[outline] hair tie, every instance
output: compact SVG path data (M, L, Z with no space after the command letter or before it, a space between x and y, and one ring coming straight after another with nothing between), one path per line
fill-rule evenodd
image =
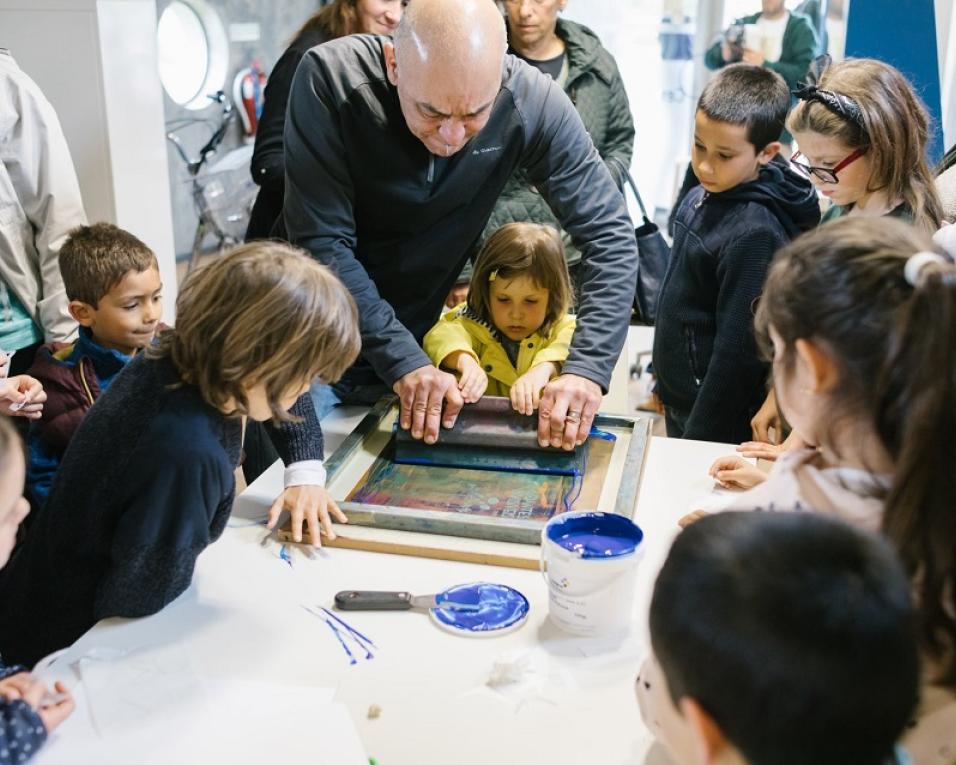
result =
M489 283L493 282L496 280L498 273L498 269L494 269L494 270L490 272L488 279Z
M813 85L799 83L797 89L791 91L792 95L803 101L817 101L832 112L843 118L851 121L865 129L862 111L858 103L853 99L845 95L829 90L821 89Z
M943 256L936 253L926 251L922 251L910 256L907 260L904 267L904 278L914 288L918 286L922 272L929 264L938 264L945 265L949 262Z

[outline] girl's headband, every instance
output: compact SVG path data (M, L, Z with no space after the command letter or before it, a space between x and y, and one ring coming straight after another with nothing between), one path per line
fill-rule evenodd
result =
M862 111L858 103L853 99L837 92L818 88L814 85L800 84L798 88L791 92L795 97L804 101L815 101L820 103L832 112L843 118L853 122L865 130L866 127L864 123Z

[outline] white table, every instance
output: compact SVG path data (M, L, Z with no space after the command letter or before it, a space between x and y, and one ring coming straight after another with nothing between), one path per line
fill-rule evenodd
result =
M712 460L733 450L725 445L653 438L635 519L646 533L646 552L640 567L632 637L614 646L567 637L547 621L547 587L536 572L337 549L320 552L313 561L297 553L292 568L277 558L277 546L261 547L262 529L246 519L261 517L280 487L281 472L276 464L239 497L231 528L199 557L192 587L161 613L141 620L107 620L97 625L69 650L74 658L91 649L166 646L182 652L205 678L241 677L282 683L336 687L336 699L346 704L368 754L382 765L428 765L432 763L600 763L606 765L644 762L651 738L641 722L632 685L646 645L646 615L654 578L675 533L677 518L710 499L715 487L705 473ZM494 580L520 589L532 603L528 622L514 634L474 640L446 634L420 612L348 613L344 617L378 644L375 659L351 666L328 626L299 606L306 604L331 606L334 593L343 589L399 589L426 594L460 582ZM144 745L160 763L167 741L132 741L127 737L100 738L92 724L82 683L77 688L78 709L36 761L40 765L64 762L143 762ZM497 659L526 653L541 683L535 691L517 695L488 688L486 682ZM325 421L326 447L330 453L358 421L364 410L338 409ZM336 765L322 756L321 741L315 741L315 756L301 761ZM382 708L378 719L367 719L372 703ZM284 765L296 763L276 750L274 759ZM288 735L309 736L309 731L288 731Z

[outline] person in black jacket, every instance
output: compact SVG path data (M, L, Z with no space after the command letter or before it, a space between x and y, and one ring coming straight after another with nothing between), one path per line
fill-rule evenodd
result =
M253 243L240 247L189 276L178 295L176 328L160 334L159 343L129 363L87 414L68 447L46 504L38 511L26 539L0 576L0 652L5 660L31 665L47 654L70 644L102 618L147 616L159 611L189 587L198 555L222 534L235 498L235 470L240 460L242 417L268 423L289 472L319 469L324 482L322 434L307 392L313 378L335 380L359 353L356 307L339 280L304 254L280 243ZM329 515L344 523L345 516L327 496L321 515L325 533L334 538ZM302 509L293 509L293 531L301 537ZM270 528L277 522L284 497L276 501L270 513ZM318 542L318 520L310 516L314 544ZM286 482L301 490L307 486L287 474Z
M476 243L507 180L522 167L582 252L584 278L577 326L563 373L543 390L538 419L538 441L569 449L585 440L625 338L636 279L637 254L633 228L620 193L569 99L551 78L507 53L506 25L495 4L485 0L414 0L407 8L393 42L376 36L352 35L313 48L303 57L293 82L286 124L286 192L283 217L289 239L335 269L358 302L363 342L362 365L349 370L342 382L353 387L379 383L400 394L400 425L431 444L438 439L440 424L449 428L463 404L454 375L437 369L421 348L422 337L436 321L448 291Z
M336 38L355 33L392 34L401 18L402 10L409 0L334 0L311 17L296 34L293 40L272 69L265 89L263 109L258 125L251 167L252 178L260 189L251 213L245 241L270 238L282 211L285 173L283 142L285 118L293 76L301 59L310 48Z
M689 191L676 216L671 261L661 289L655 335L653 360L669 436L732 443L750 440L750 419L764 401L768 365L759 355L753 333L753 308L762 291L767 268L776 250L801 233L816 226L820 218L819 204L811 183L778 157L780 131L789 109L790 94L781 76L767 69L747 64L735 64L720 71L701 94L696 115L692 164L701 185Z

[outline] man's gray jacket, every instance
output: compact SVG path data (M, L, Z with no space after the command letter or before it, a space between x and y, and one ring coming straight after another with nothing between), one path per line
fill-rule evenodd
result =
M300 62L292 87L285 132L286 193L283 214L288 239L331 267L345 283L358 305L363 345L362 359L347 377L358 384L373 382L375 375L389 386L405 374L430 363L419 343L439 316L444 299L481 234L502 189L516 168L524 169L583 253L583 285L577 327L563 372L587 377L605 389L625 338L636 279L637 255L633 228L623 199L569 99L550 78L512 56L506 57L501 86L486 126L457 153L448 158L433 156L406 126L396 90L386 78L383 47L388 38L355 34L312 48Z

